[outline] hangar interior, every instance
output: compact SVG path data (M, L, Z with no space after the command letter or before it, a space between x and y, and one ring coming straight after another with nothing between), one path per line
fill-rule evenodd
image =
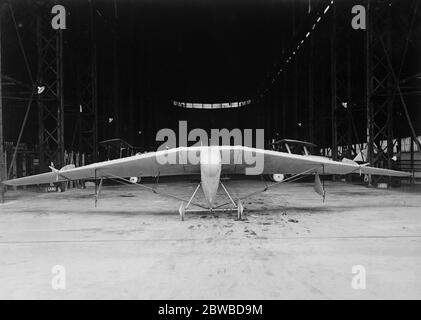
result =
M114 141L115 148L125 150L125 154L157 150L156 133L161 128L177 129L179 120L188 120L188 129L202 128L208 131L212 128L264 128L266 144L276 139L285 138L309 141L318 145L321 153L334 159L353 158L363 150L363 160L380 167L407 170L419 177L420 163L420 38L420 15L417 1L368 1L365 5L366 29L353 29L351 21L354 16L352 9L359 1L304 0L300 1L177 1L173 3L164 0L154 1L60 1L66 10L66 30L54 30L51 26L53 1L3 1L1 9L1 89L1 148L2 180L46 171L52 162L57 169L69 163L86 164L109 158L110 145L100 145L101 140L122 139L123 146ZM243 106L237 101L248 101Z

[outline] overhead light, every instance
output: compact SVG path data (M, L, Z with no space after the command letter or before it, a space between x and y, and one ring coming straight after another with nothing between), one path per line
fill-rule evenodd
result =
M108 121L110 122L108 123L112 123L114 119L111 117L109 117Z
M37 94L42 94L45 90L45 86L37 86Z
M325 15L328 10L329 10L330 6L329 4L325 9L324 12Z
M348 106L347 107L347 102L343 102L341 103L344 108L346 109Z
M82 105L80 105L79 112L82 113L83 112Z

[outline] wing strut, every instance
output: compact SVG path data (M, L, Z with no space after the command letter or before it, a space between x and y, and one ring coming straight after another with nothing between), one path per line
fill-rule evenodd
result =
M224 185L220 180L220 183L225 192L229 198L235 209L236 207L237 209L237 205Z
M268 190L268 189L278 185L282 183L291 182L295 181L301 178L302 178L303 175L308 174L315 171L317 172L317 167L314 167L294 175L281 181L271 184L267 185L262 189L260 189L244 196L240 197L239 200L243 200L253 196L264 192ZM220 205L214 208L216 209L226 205L230 203L228 202Z
M116 182L129 185L135 185L139 187L147 190L158 195L160 195L172 198L180 201L187 202L189 202L188 201L184 199L177 196L166 193L159 191L157 191L155 187L151 187L144 185L140 183L132 182L129 180L119 176L103 171L102 170L101 178L107 178ZM193 204L204 209L208 209L207 208L197 203L190 202ZM97 175L95 170L95 178L97 178Z
M192 203L197 206L198 206L203 209L188 209L197 192L201 186L201 183L198 184L195 190L187 203L187 205L186 206L184 202L182 202L179 208L179 212L181 220L182 221L184 221L185 214L186 212L215 211L222 211L224 212L229 210L230 211L234 209L237 209L239 217L239 220L241 220L243 209L240 199L237 207L237 205L230 194L227 189L221 181L220 180L220 184L230 200L231 201L227 203L224 205L231 204L234 206L231 208L225 208L221 209L220 206L219 207L210 209L203 206L196 204L198 203Z
M191 202L194 198L201 185L200 181L196 188L188 202L184 209L188 209L189 206Z
M101 177L99 185L95 193L95 209L97 206L97 202L98 202L102 187L103 183L103 178Z
M315 192L323 197L323 204L325 200L325 196L324 179L323 181L323 185L321 181L318 173L316 173L315 176L315 181L314 188Z

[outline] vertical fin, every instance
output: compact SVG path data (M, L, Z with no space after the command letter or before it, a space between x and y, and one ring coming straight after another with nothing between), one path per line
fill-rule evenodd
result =
M325 191L324 187L321 182L320 177L318 173L316 173L315 176L315 181L314 188L315 192L322 196L323 198L323 203L325 200Z

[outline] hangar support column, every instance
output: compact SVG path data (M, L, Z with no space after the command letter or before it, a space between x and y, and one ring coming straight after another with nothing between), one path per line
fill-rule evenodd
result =
M88 8L83 8L79 14L84 15L84 23L81 27L79 34L86 39L87 47L79 49L80 55L80 62L81 68L78 73L78 116L76 129L78 134L78 149L86 154L86 164L98 161L98 116L97 71L97 47L95 33L95 24L94 5L93 0L88 0Z
M63 30L53 30L51 26L51 11L52 3L48 1L39 4L37 7L37 27L36 31L38 56L37 75L38 97L37 95L38 115L38 126L40 171L46 170L52 161L56 167L60 167L64 165L64 107L63 84Z
M366 39L366 61L367 65L366 82L366 96L368 160L373 166L388 168L392 168L394 147L398 140L393 131L393 119L397 118L401 122L406 122L410 130L412 138L421 151L421 146L416 134L407 106L406 95L415 94L411 91L405 92L402 85L402 81L408 48L416 32L414 26L419 17L419 0L408 1L403 4L392 1L380 0L373 0L366 3L368 21ZM391 10L394 10L394 19L392 20ZM395 33L399 36L392 38ZM392 27L396 32L392 33Z
M368 160L372 165L387 168L391 168L391 160L393 152L393 103L392 92L393 80L392 78L393 66L389 66L387 62L387 56L390 52L391 44L391 18L389 2L384 0L370 1L367 5L368 16L367 33L367 105L367 145L368 143L367 156Z

